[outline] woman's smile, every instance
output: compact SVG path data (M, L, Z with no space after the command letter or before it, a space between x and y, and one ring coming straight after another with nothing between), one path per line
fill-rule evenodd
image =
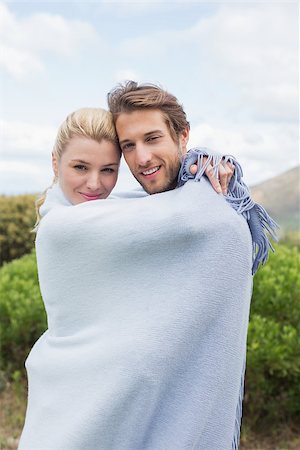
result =
M101 199L103 194L91 194L80 192L78 193L84 196L82 197L88 201L92 200L96 200Z

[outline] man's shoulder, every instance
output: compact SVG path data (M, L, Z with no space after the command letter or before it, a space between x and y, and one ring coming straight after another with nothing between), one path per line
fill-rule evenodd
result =
M252 256L252 240L250 231L247 222L243 216L235 211L226 200L226 197L215 192L207 180L204 179L199 182L189 181L182 188L182 202L184 202L186 208L186 228L188 233L192 235L195 246L199 253L204 249L209 248L209 256L214 259L215 268L217 267L216 260L222 259L222 264L223 269L227 263L229 267L244 267L246 273L251 272Z
M213 234L222 233L222 235L233 235L237 238L243 239L250 242L251 238L248 225L244 217L235 211L226 200L225 196L214 191L209 181L204 178L199 182L192 180L188 181L185 185L178 189L178 201L181 196L180 202L185 204L193 220L204 225L209 232Z
M216 193L212 187L210 183L206 178L202 178L200 181L190 180L185 183L182 187L176 189L177 195L179 199L181 196L181 201L185 201L189 205L193 205L196 210L200 213L205 213L206 215L215 214L218 212L223 211L226 213L227 210L231 215L231 208L226 201L226 197L221 194Z

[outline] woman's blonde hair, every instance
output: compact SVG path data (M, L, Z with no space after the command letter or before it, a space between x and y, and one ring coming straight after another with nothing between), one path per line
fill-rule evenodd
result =
M111 113L101 108L81 108L69 114L59 128L54 146L53 153L58 161L59 161L67 145L73 137L83 137L92 139L100 143L103 139L112 142L118 146L118 141L112 115ZM48 189L59 180L55 176L52 183L35 202L37 218L34 230L36 230L41 218L39 211L45 200Z

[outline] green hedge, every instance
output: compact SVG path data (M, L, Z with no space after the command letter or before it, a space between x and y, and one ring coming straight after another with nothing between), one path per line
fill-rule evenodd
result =
M20 257L30 252L34 245L35 234L31 232L36 220L35 213L35 201L36 197L33 195L21 195L17 196L0 196L0 265L4 263Z
M276 254L271 256L267 265L259 270L255 277L248 338L246 382L246 391L244 403L244 421L252 428L272 421L272 425L284 420L299 421L300 409L300 301L300 282L298 274L299 264L299 250L278 245L276 249ZM3 266L0 270L0 337L2 344L2 360L1 367L10 377L14 370L21 370L25 359L33 344L46 328L46 318L38 286L35 257L33 253Z
M270 255L269 261L266 266L260 269L254 278L254 285L248 336L246 382L246 392L244 405L245 415L251 423L252 427L269 422L276 422L292 420L300 420L300 304L299 249L278 245L275 254Z
M17 370L24 371L24 362L33 344L46 328L46 317L38 283L37 271L35 253L32 253L10 263L4 265L0 269L0 332L1 352L0 369L10 375Z

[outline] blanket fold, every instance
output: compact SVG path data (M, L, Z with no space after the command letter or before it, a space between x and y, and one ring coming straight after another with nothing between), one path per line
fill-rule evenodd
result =
M206 179L202 178L198 184L188 180L183 186L175 190L149 196L139 193L120 199L116 197L72 206L63 196L57 185L50 189L41 212L43 216L37 234L36 249L40 286L48 318L48 329L35 344L26 361L29 389L26 419L18 450L229 450L238 446L241 394L252 283L252 241L245 218L229 206L224 197L215 193Z
M243 173L241 166L233 156L217 153L204 147L198 147L190 150L185 157L178 178L178 185L182 186L189 178L199 182L205 173L205 171L210 164L214 167L215 175L217 178L219 164L229 162L235 166L234 174L228 187L228 193L225 197L227 202L236 210L238 214L242 214L246 219L252 236L253 254L253 259L252 274L255 274L260 264L265 264L268 259L269 250L275 251L266 233L269 233L273 240L277 241L276 230L279 226L269 215L263 207L252 200L249 189L242 179ZM189 169L191 164L198 163L198 170L196 175L192 175Z

